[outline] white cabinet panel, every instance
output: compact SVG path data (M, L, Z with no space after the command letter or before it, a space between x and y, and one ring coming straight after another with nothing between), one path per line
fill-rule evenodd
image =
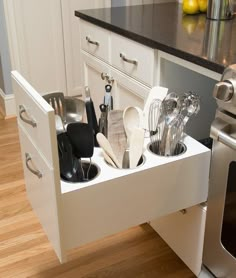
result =
M150 48L138 43L116 34L111 32L111 64L115 67L124 72L130 76L137 79L141 81L147 85L152 86L153 84L154 59L154 49Z
M61 198L60 187L55 185L59 185L59 171L55 164L53 166L49 165L40 153L39 149L33 143L29 138L23 127L19 123L19 132L23 165L24 167L24 175L27 193L28 198L34 211L38 217L43 228L57 255L61 262L65 261L65 257L63 245L62 219L61 213ZM38 175L41 174L41 176L37 176L33 171L37 171Z
M179 212L174 213L160 218L153 221L151 221L151 225L173 250L185 263L192 271L197 277L201 270L202 263L203 247L205 229L206 213L206 207L198 205Z
M4 2L6 8L7 14L8 29L12 62L12 68L21 72L34 86L42 94L46 92L57 91L65 92L66 90L65 68L64 57L63 36L61 12L61 8L60 1L56 0L49 1L45 0L37 1L39 0L24 0L18 1L10 0Z
M106 30L102 28L95 26L94 25L84 21L81 21L81 45L82 49L90 53L91 54L96 56L109 63L110 52L109 41L109 31Z
M144 108L145 99L146 99L150 90L151 89L131 78L127 78L127 76L122 73L121 72L114 69L111 69L111 75L114 79L113 95L114 101L114 109L124 109L128 106L133 105L131 106L136 106L142 109Z
M55 131L55 127L54 110L38 93L17 71L12 72L13 88L14 93L15 97L16 109L18 118L18 122L23 126L26 131L28 135L38 146L40 150L49 163L53 166L53 142L48 140ZM52 129L51 125L54 125L54 130ZM55 141L55 134L54 139Z
M67 91L68 95L76 95L81 93L83 80L82 77L81 61L80 44L80 36L81 38L80 29L80 19L74 16L75 10L80 10L98 8L110 7L111 3L111 0L88 0L84 1L78 0L61 0L62 12L62 16L64 41L65 61L66 71Z
M99 117L101 113L99 107L99 105L103 103L104 99L105 91L105 85L108 84L106 80L107 79L103 80L101 76L102 74L107 76L107 77L111 79L112 78L111 76L110 67L106 64L92 56L87 54L88 53L83 52L82 57L83 76L84 80L83 82L84 86L88 86L90 90L92 101L93 99L94 105L94 106L97 117ZM113 93L113 88L112 90L112 95Z

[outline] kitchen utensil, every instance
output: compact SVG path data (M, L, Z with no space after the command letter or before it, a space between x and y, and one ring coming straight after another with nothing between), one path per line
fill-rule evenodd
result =
M122 162L122 167L123 169L127 169L130 168L130 161L129 152L129 148L126 148L123 155Z
M143 113L143 127L145 130L149 130L149 116L150 106L152 102L155 99L159 99L157 100L161 101L166 97L168 90L168 88L157 86L151 89L148 95L144 106Z
M51 93L43 96L44 99L54 108L55 112L55 114L60 116L62 118L64 126L68 126L66 125L73 122L82 122L83 118L84 111L85 105L84 101L80 99L75 96L66 96L64 97L63 93L59 93L55 92L56 93Z
M91 98L89 86L88 88L86 85L85 90L85 105L86 109L87 119L89 125L93 131L94 137L95 146L98 146L96 138L96 134L98 133L99 129L97 121L96 114L94 108L93 102Z
M179 97L176 93L172 92L167 94L166 98L163 100L162 105L162 113L161 117L165 120L164 121L162 136L160 141L159 150L159 154L162 155L166 156L166 153L170 153L169 146L170 146L169 141L168 135L169 133L169 128L171 128L170 124L180 112L181 106L181 102Z
M104 151L103 152L103 156L106 162L115 168L117 168L116 164L114 162L108 154Z
M108 135L107 137L116 156L121 165L122 163L123 157L126 147L127 143L126 136L124 128L123 119L123 111L121 110L112 110L108 112Z
M157 154L158 153L159 143L161 138L160 131L161 133L160 127L160 123L159 123L161 112L162 105L162 101L158 99L153 99L149 107L149 114L148 121L149 119L148 126L150 137L152 151Z
M105 90L104 103L108 108L109 112L111 110L113 110L113 98L111 94L112 86L109 84L108 83L105 87Z
M73 154L73 150L69 139L66 133L64 132L57 135L58 148L59 160L60 171L61 177L68 181L74 182L78 182L83 180L83 175L81 175L79 161L75 158Z
M117 167L117 168L121 168L121 165L115 155L109 142L105 136L101 133L99 133L96 135L98 143L100 146L107 154L113 161Z
M104 104L102 104L99 106L101 113L101 115L99 121L99 132L103 134L106 138L107 137L108 131L108 106Z
M65 130L61 117L59 115L55 115L55 119L56 129L57 134L59 134L65 132Z
M65 101L64 94L61 92L55 92L43 96L43 97L53 108L56 114L60 116L64 124L66 121L66 112Z
M129 145L129 143L130 137L134 127L140 127L142 124L142 110L138 107L128 106L130 107L126 107L123 113L123 117L124 127L126 133L128 145Z
M91 157L93 156L94 148L94 136L92 128L87 124L85 123L72 123L67 126L67 133L71 143L73 147L73 150L75 155L80 161L81 163L81 158L90 158L90 165L91 167ZM89 173L90 167L89 168L87 172L87 180ZM85 174L84 177L85 179Z
M195 114L196 115L200 110L200 97L195 93L190 91L190 92L185 93L182 97L181 102L182 100L181 109L181 114L184 115L184 125L186 125L190 117Z
M80 99L75 96L65 96L64 101L65 99L65 111L66 115L65 124L66 125L70 123L77 122L82 122L85 109L85 102L81 99Z
M132 132L130 139L129 157L130 167L131 168L135 168L137 165L143 152L144 138L144 129L136 127L135 127Z
M180 114L178 114L171 122L169 125L168 130L166 145L167 145L166 149L165 156L170 156L174 155L179 154L179 148L180 144L179 143L182 137L183 127L184 127L183 116Z

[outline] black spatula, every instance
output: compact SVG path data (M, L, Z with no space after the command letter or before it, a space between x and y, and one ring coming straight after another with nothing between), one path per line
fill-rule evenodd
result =
M75 155L78 159L85 158L90 158L90 165L87 171L87 172L86 176L84 173L84 180L88 180L91 163L91 157L93 156L94 148L94 135L93 130L88 124L84 123L72 123L67 126L67 133L71 143L73 147L73 151ZM82 166L82 171L83 169L83 164Z
M60 171L61 177L68 181L75 182L83 181L83 176L81 172L81 168L78 160L73 154L72 146L66 133L61 133L57 135L58 147L59 159Z

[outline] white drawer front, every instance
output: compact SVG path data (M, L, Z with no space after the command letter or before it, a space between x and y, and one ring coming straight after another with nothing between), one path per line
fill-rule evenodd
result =
M201 270L203 249L206 215L206 209L200 205L186 209L185 211L173 213L173 214L165 216L153 221L151 221L151 225L157 232L192 271L197 277Z
M109 62L109 31L106 30L89 23L81 20L81 43L82 49L108 62Z
M185 154L171 158L167 158L159 157L150 153L147 149L144 153L146 159L145 164L134 170L129 170L113 169L104 162L100 149L96 149L92 160L100 167L101 171L98 177L88 183L70 184L61 182L64 208L64 219L66 239L65 244L68 249L103 237L159 217L202 202L207 200L210 151L200 144L188 136L185 141L188 149Z
M150 48L138 43L113 33L111 35L111 64L115 67L119 69L132 77L137 79L143 82L147 85L152 86L153 84L154 59L154 50Z
M32 139L47 160L52 166L53 162L53 147L50 138L56 140L54 112L53 108L41 97L19 73L13 71L12 75L13 79L13 85L15 97L18 122L23 126L28 134Z
M37 215L45 231L57 254L61 261L63 261L63 248L61 242L61 230L60 221L63 219L60 219L60 192L57 192L56 189L60 190L60 182L58 174L58 170L54 171L57 169L51 167L44 159L36 147L27 136L29 135L25 132L23 127L19 126L19 131L23 164L24 168L24 174L26 187L27 191L27 195L34 211ZM54 185L57 184L57 187Z

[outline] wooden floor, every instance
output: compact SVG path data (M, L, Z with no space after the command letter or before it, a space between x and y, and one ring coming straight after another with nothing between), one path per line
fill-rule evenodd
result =
M78 278L82 277L89 278L104 278L108 277L115 278L152 278L173 277L188 278L195 277L192 273L153 230L149 225L145 224L104 239L73 250L69 252L69 262L63 265L60 265L41 227L28 202L25 190L16 121L16 119L0 120L0 278L15 278L32 277L51 278L55 277L66 278Z

